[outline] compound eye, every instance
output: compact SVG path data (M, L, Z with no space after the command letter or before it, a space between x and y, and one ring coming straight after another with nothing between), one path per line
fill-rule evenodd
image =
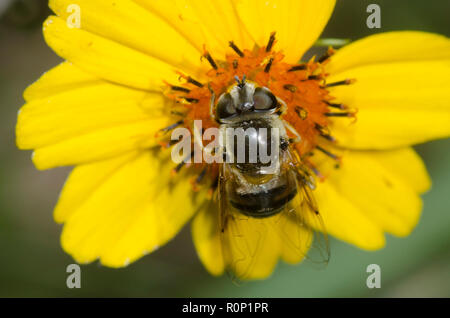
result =
M221 96L218 101L216 108L216 117L219 119L225 119L230 117L236 115L236 109L232 98L230 94L226 93Z
M254 106L256 110L270 110L276 108L278 104L278 102L276 98L268 89L259 87L257 88L256 88L253 96Z

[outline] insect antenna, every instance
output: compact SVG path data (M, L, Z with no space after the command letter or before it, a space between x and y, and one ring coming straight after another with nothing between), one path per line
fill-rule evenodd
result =
M237 83L239 88L241 88L245 86L246 77L245 73L242 78L242 79L241 81L237 75L233 78L235 79Z

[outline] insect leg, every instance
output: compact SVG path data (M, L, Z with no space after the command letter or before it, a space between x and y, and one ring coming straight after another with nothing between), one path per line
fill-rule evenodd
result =
M297 143L301 141L301 137L292 125L290 125L287 121L283 120L282 121L284 125L284 126L296 137L290 142Z
M210 84L209 82L208 84L208 88L211 93L210 108L210 117L214 120L215 120L214 111L213 113L215 102L215 93Z

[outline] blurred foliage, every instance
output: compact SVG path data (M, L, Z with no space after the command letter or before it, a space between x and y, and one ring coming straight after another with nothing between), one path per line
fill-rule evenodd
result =
M202 296L247 297L261 296L276 297L355 297L450 296L450 210L450 169L450 140L437 141L416 147L428 166L433 182L433 189L424 196L425 208L419 225L409 238L388 238L385 249L375 252L366 252L336 240L331 241L332 257L327 269L319 270L308 264L297 266L279 265L273 276L265 281L245 283L237 287L228 277L215 278L208 275L195 255L188 226L172 241L160 250L121 270L114 270L94 264L82 266L82 289L70 290L66 288L66 266L74 261L63 252L59 244L60 225L53 223L52 209L69 169L63 168L40 172L32 166L29 152L21 152L15 148L14 132L17 110L23 103L22 90L60 60L46 46L42 38L40 24L49 13L45 0L13 0L11 6L0 14L0 103L1 107L0 126L0 246L1 253L0 274L0 296L51 297L93 296L152 297ZM450 2L446 0L412 0L382 1L340 0L323 36L355 39L378 32L409 29L449 34L448 14ZM380 264L382 271L382 289L369 291L366 286L366 266L373 263ZM369 3L377 3L381 6L382 28L378 30L366 28L366 8Z
M3 24L9 27L14 27L20 29L33 29L39 28L41 24L45 19L51 12L47 5L47 1L35 0L1 0L5 3L4 6L4 11L0 13Z

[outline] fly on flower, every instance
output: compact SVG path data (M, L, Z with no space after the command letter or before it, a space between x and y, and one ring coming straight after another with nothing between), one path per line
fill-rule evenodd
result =
M232 40L228 44L236 54L227 56L225 61L217 62L207 50L202 55L212 68L207 72L209 79L208 83L201 83L182 73L185 83L180 86L168 85L167 96L182 104L186 109L179 114L183 119L163 129L164 133L183 123L200 133L192 121L200 118L209 126L219 125L219 147L214 148L214 154L225 161L215 166L202 166L199 176L203 179L207 171L213 179L214 193L212 204L218 206L221 248L225 267L240 280L265 274L257 269L267 267L266 253L280 253L272 244L281 245L295 264L305 258L313 243L323 262L328 262L329 252L326 230L313 194L315 187L315 174L321 176L310 160L316 148L329 156L331 160L339 161L338 156L325 149L323 143L332 140L331 136L324 132L328 123L327 116L346 117L354 115L349 111L331 113L327 109L335 106L329 101L327 87L352 84L351 80L326 84L323 68L327 59L335 52L331 49L317 62L292 65L282 62L284 56L273 49L276 42L275 31L268 38L268 45L252 50L241 50ZM309 86L310 101L302 100L303 94L296 92ZM192 140L202 149L208 149L198 137ZM188 152L187 159L192 159L196 152ZM184 160L174 171L179 171L185 164ZM209 113L198 111L207 109L209 104ZM194 182L196 186L200 183L198 177ZM268 151L271 156L263 157Z
M272 94L269 89L247 81L245 75L241 81L236 77L237 82L226 92L221 95L215 108L215 119L220 125L223 148L218 152L233 158L229 164L227 159L219 168L217 202L219 209L220 227L223 257L232 274L241 279L248 278L261 257L270 246L270 231L275 234L297 260L303 260L313 241L314 227L319 228L325 233L319 211L313 197L314 179L305 165L301 163L293 144L302 140L297 134L297 139L288 137L285 126L280 117L286 109L286 103ZM277 156L272 157L272 162L263 162L259 152L251 152L250 146L255 145L255 150L265 148L276 152ZM233 140L234 134L226 133L231 127L231 133L238 129L252 132L243 139L230 145L229 139ZM321 239L316 238L316 243L322 243L324 261L328 260L328 248L326 236ZM240 162L237 157L237 150L243 150L245 155ZM263 129L277 132L276 136L261 133ZM210 105L214 105L214 92ZM252 155L256 156L252 162Z
M376 250L385 246L385 233L406 237L418 222L422 206L420 195L429 189L430 181L423 162L410 146L450 135L449 79L450 42L447 37L424 32L410 31L379 33L337 49L329 48L324 55L305 60L303 55L318 39L334 8L335 0L232 0L226 1L176 0L171 1L131 0L106 1L88 0L50 0L50 6L55 13L44 24L44 37L50 47L66 61L44 75L25 91L26 104L18 116L17 143L19 148L34 150L33 162L39 170L62 166L75 166L64 187L54 212L55 221L64 224L61 240L62 248L81 264L99 260L104 266L123 267L167 243L190 221L193 239L199 258L211 274L220 275L229 269L239 279L261 279L269 276L280 259L291 264L300 263L315 246L322 260L328 260L327 234L366 250ZM254 161L213 163L187 163L196 152L186 152L186 160L178 164L170 160L170 151L178 142L168 139L172 129L185 128L195 136L195 121L201 121L206 133L211 128L217 128L224 141L216 152L232 159L241 149L250 154L253 145L277 153L269 162L259 152ZM81 10L81 28L69 28L67 6L77 4ZM254 129L235 150L228 128ZM193 144L210 150L194 137Z
M167 96L182 104L185 110L179 114L184 119L164 129L164 133L182 123L198 131L191 121L201 119L208 126L219 125L219 145L213 152L220 158L224 158L224 163L214 166L203 166L199 175L203 179L207 171L213 179L214 204L218 206L221 248L224 266L240 279L266 275L263 270L258 274L258 268L267 268L268 261L263 255L279 252L279 245L285 251L282 257L289 262L296 263L305 258L313 243L323 262L328 262L329 252L325 226L314 198L315 179L322 176L311 160L315 151L320 151L338 166L340 158L325 148L332 146L333 137L328 133L329 117L354 117L354 112L341 105L332 102L327 87L350 85L355 80L347 80L331 83L325 81L327 75L324 70L327 60L335 51L330 48L316 63L313 59L307 63L289 64L283 61L284 55L274 49L276 42L276 33L272 32L266 45L249 50L242 50L232 41L228 42L234 53L226 56L223 61L216 61L206 49L203 56L211 68L207 73L208 83L201 83L186 74L180 74L185 81L182 86L168 85ZM199 138L194 138L194 142L202 149L208 149ZM194 152L189 152L187 158L194 157ZM183 161L175 170L176 172L184 165ZM303 91L309 91L307 100ZM274 253L272 261L279 257ZM198 186L198 178L193 182ZM334 107L339 111L331 112Z

